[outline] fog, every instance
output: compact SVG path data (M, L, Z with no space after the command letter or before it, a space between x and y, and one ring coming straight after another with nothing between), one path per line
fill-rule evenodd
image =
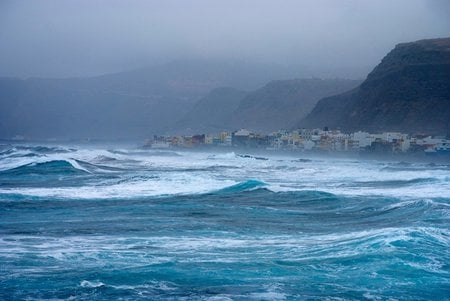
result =
M425 38L450 36L450 0L388 0L370 1L350 0L344 1L326 0L302 1L234 0L220 1L202 0L180 1L169 0L159 1L17 1L1 0L0 5L0 75L11 77L73 77L98 75L168 62L172 60L189 58L202 59L235 59L283 65L294 69L301 68L310 76L359 78L365 76L395 44Z

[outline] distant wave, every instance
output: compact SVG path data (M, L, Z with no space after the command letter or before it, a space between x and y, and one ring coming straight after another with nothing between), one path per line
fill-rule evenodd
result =
M267 184L261 181L255 180L248 180L219 190L217 193L237 193L246 191L250 191L262 188L266 188Z
M90 162L79 160L72 160L74 161L78 164L78 168L91 173L92 172L113 172L125 170L123 168L115 167L106 165L90 163ZM114 160L119 161L113 158L111 158ZM106 161L105 164L107 163Z
M240 158L251 159L259 160L263 160L265 161L269 160L268 158L259 156L254 156L246 154L237 154L236 156Z
M227 152L229 153L217 154L213 154L208 156L207 158L210 159L234 159L236 158L236 154L233 152Z
M427 184L439 182L439 180L434 178L429 177L427 178L417 178L406 180L391 180L369 181L359 181L347 184L343 184L342 186L351 186L355 185L359 187L400 187L421 184Z
M176 152L172 151L152 151L150 152L146 152L145 155L152 156L170 157L181 157L182 155Z
M384 208L385 210L400 209L417 208L424 209L428 207L428 208L439 209L449 210L450 213L450 204L444 202L440 202L437 200L432 200L428 199L422 200L418 200L404 201L389 205Z
M383 171L401 172L402 171L422 171L427 170L431 168L435 170L448 170L450 169L450 165L444 164L437 164L433 163L423 164L414 164L410 163L400 162L401 163L389 164L389 165L382 168L380 169Z
M0 176L16 176L33 175L31 174L39 175L62 174L70 174L89 173L89 171L84 168L75 160L54 160L45 162L37 163L31 163L17 167L1 171L0 172Z
M97 155L92 161L92 162L99 163L114 163L118 161L120 161L116 158L104 155Z
M179 157L183 156L180 153L172 151L151 150L139 150L141 151L133 150L109 150L107 151L113 154L126 155L139 155L143 156L168 157Z
M75 149L68 148L56 146L52 147L44 146L15 146L14 149L17 150L25 150L38 153L44 154L63 153L67 153L75 151Z
M314 160L310 159L306 159L300 158L299 159L291 160L291 162L295 162L304 163L312 162Z

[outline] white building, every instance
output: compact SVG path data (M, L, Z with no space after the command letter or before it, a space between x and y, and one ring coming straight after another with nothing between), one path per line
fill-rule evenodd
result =
M205 139L204 143L209 145L213 144L213 137L214 139L213 135L207 134L205 135Z
M246 137L250 136L251 132L249 130L245 129L241 129L237 131L233 134L236 136L241 136Z
M375 138L371 133L359 131L352 134L351 133L351 138L353 141L354 142L353 145L354 148L364 148L371 145L375 140Z

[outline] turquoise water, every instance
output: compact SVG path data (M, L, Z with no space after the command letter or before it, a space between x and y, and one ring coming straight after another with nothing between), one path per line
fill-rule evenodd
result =
M7 146L0 149L0 300L9 300L331 300L450 300L450 166L421 163L389 162L293 157L269 155L264 160L233 153L200 153L78 147Z

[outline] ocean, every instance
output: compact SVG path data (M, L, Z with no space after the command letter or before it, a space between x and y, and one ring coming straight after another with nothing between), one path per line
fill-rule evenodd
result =
M1 145L0 150L0 300L450 300L450 165L321 157L308 157L301 153L286 155L273 153L255 156L242 151L228 152L198 152L91 146Z

